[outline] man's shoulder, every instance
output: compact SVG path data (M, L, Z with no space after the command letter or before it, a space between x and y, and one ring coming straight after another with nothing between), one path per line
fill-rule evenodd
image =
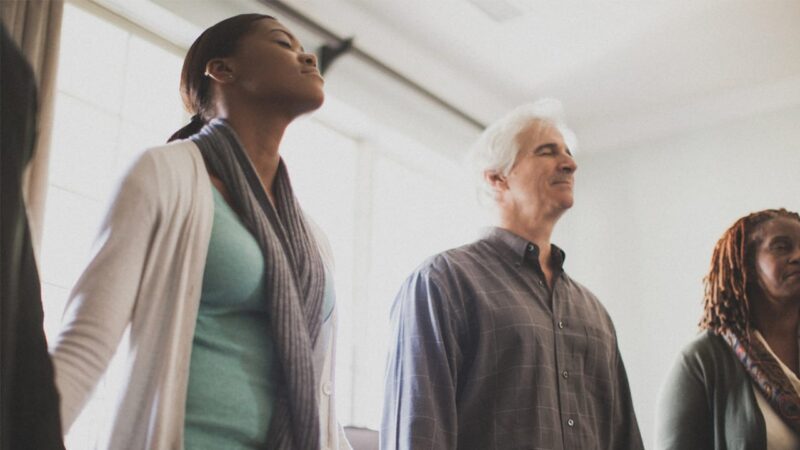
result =
M478 241L444 251L429 257L412 272L406 280L396 298L392 314L402 313L408 317L416 317L417 312L426 317L431 308L459 323L464 324L467 311L465 305L473 295L476 288L475 275L480 270L486 270L480 266L480 245Z
M429 257L421 264L417 268L414 273L432 279L440 279L459 274L470 273L477 271L483 271L487 263L487 255L491 257L492 253L491 247L484 240L478 240L473 242L457 247L446 250Z

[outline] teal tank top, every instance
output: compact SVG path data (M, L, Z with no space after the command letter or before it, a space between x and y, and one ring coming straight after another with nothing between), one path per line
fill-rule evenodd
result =
M264 259L257 242L217 190L213 188L214 216L191 355L184 429L184 446L186 450L263 449L271 418L276 386L273 377L274 348L269 325L268 301L265 297ZM328 320L335 302L333 281L326 267L326 281L322 312L324 320Z

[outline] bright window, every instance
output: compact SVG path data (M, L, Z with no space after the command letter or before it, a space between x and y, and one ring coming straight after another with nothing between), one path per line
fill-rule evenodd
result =
M114 188L121 174L145 148L162 143L185 120L177 88L182 59L178 53L154 42L152 38L119 26L118 21L110 21L68 3L64 10L55 113L42 251L42 278L46 311L46 332L51 338L58 329L61 312L69 290L86 265L90 250Z

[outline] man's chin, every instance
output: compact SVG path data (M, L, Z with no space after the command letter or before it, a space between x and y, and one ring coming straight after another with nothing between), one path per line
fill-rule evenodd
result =
M571 197L563 199L559 202L559 207L560 205L561 209L565 211L571 208L574 204L574 198L570 196Z
M574 202L570 199L571 200L563 200L556 202L552 203L550 214L552 218L558 219L572 207Z

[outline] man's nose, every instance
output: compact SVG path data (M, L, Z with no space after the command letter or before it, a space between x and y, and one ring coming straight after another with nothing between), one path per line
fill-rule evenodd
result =
M559 163L559 170L563 172L570 173L574 173L577 169L577 164L573 158L569 155L564 155Z

